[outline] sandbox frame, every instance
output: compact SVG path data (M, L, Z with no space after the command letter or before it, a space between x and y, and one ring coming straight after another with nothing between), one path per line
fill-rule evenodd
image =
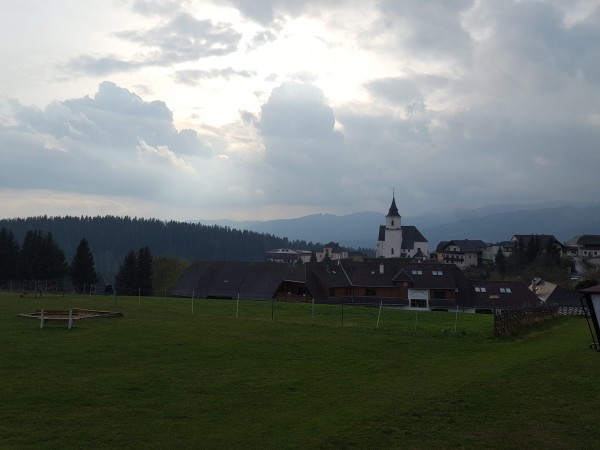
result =
M124 315L120 312L112 311L104 311L87 309L73 308L68 310L38 310L32 313L24 313L18 314L18 317L30 318L40 321L40 329L44 328L48 321L66 321L68 330L74 327L75 321L85 319L100 318L121 317Z

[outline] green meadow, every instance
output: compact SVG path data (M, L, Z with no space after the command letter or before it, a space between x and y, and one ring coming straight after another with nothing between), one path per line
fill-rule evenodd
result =
M35 298L0 293L0 449L55 448L85 448L304 449L471 448L596 449L600 440L600 354L587 348L591 340L585 318L563 318L540 324L511 338L492 338L492 316L444 312L421 312L349 306L196 299L62 296ZM64 322L53 322L40 330L39 321L17 317L18 313L67 308L84 308L122 311L122 318L80 320L69 331Z

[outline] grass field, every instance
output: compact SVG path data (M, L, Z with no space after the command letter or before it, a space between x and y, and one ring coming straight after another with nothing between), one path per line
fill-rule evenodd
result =
M0 448L290 448L540 448L597 449L600 433L597 419L600 408L600 354L587 349L591 338L584 319L566 318L541 325L518 338L493 339L491 316L394 310L318 305L307 305L255 302L196 300L193 307L190 299L165 299L56 297L24 298L3 294L0 299ZM37 321L15 317L18 313L72 307L123 311L123 318L81 320L69 331L64 323L53 323L41 330Z

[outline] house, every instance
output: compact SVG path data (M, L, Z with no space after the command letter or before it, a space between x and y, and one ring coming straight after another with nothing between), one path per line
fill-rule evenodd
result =
M520 245L523 251L527 252L533 246L542 251L557 251L562 256L567 248L552 235L536 234L532 234L530 235L513 235L510 242L513 242L514 252Z
M544 280L540 278L534 278L530 284L529 288L541 301L546 302L551 295L557 287L557 285Z
M576 291L570 290L557 285L550 295L546 298L545 304L553 306L558 306L559 314L566 315L585 315L581 301L581 294Z
M295 264L301 264L311 262L312 252L305 250L296 250L284 248L269 251L265 253L265 261L269 262ZM331 242L329 244L325 245L322 252L315 252L316 262L326 261L336 261L346 259L348 258L348 252L343 249L337 243Z
M590 258L600 258L600 235L578 235L573 238L565 242L570 254L574 256Z
M478 267L482 266L483 260L483 253L488 248L488 244L480 240L461 240L443 241L439 243L436 249L437 261L456 264L459 268L464 269L471 267Z
M203 298L240 298L257 300L314 301L320 303L341 304L345 303L378 305L384 304L402 308L437 310L459 310L467 312L482 312L540 302L538 298L521 283L484 281L470 282L456 264L432 262L410 262L393 259L361 262L348 260L326 261L319 263L308 263L301 266L271 263L256 263L213 261L196 262L186 269L171 292L172 296Z
M315 253L317 262L327 261L325 260L336 261L346 259L348 258L348 252L343 249L337 243L331 242L329 244L325 245L323 251Z
M304 263L309 262L312 254L310 251L300 250L295 250L284 248L269 251L265 253L265 261L267 262L286 263L291 264L300 263Z
M537 296L524 284L515 282L485 280L487 281L472 281L469 286L470 292L465 296L466 302L460 305L465 312L484 313L491 313L495 310L509 309L522 306L538 306L542 303Z
M381 258L415 258L424 260L429 258L428 241L415 226L406 226L401 225L401 218L395 200L394 195L386 219L386 224L379 227L378 241L376 247L376 257Z
M490 245L487 250L494 261L499 250L505 257L509 257L513 253L515 245L514 241L502 241Z

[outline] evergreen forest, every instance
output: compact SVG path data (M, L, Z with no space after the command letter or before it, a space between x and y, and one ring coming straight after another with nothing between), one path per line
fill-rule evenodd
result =
M56 246L56 251L64 253L56 258L61 261L71 261L84 238L94 256L95 271L108 282L113 281L126 255L133 249L150 247L154 256L174 257L191 261L204 260L260 261L264 259L265 252L278 248L290 248L314 251L322 250L322 244L277 237L273 235L229 228L214 225L210 226L195 223L139 218L108 216L82 217L68 216L40 216L26 218L0 219L0 229L5 229L18 246L28 248L35 244ZM5 268L0 275L0 280L17 276L13 269ZM35 231L35 242L25 242L26 235ZM49 237L50 243L44 243Z

